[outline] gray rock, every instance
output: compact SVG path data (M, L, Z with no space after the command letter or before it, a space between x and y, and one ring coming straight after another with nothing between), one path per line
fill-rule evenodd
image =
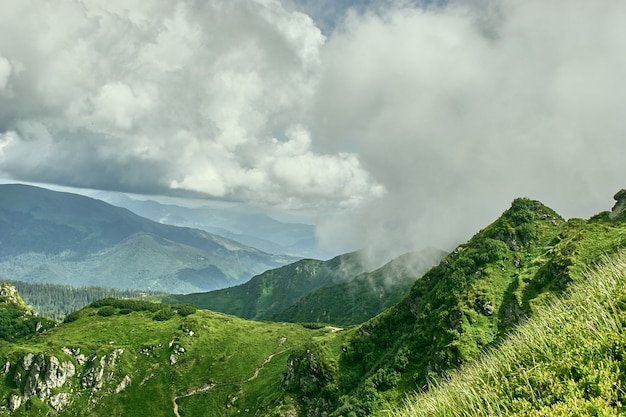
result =
M68 404L69 402L69 393L65 392L61 393L59 393L51 396L49 402L52 407L58 412L62 411Z
M14 412L21 406L22 402L22 398L18 395L12 394L9 398L9 411Z
M27 371L29 370L33 362L35 357L33 353L27 353L22 359L22 367Z
M16 371L13 378L15 383L17 387L21 387L23 382L22 378L23 378L22 374L18 371L20 370L16 370Z
M63 386L68 379L74 376L76 372L74 364L68 361L62 362L54 356L50 356L46 362L44 371L45 371L43 379L47 387L52 389Z
M103 384L103 380L106 363L106 357L102 356L99 362L99 366L92 363L92 365L87 371L81 380L81 388L90 388L96 390L102 389Z
M11 368L11 364L8 360L2 368L2 373L3 375L7 375L9 372Z
M128 387L132 381L131 377L128 375L126 375L123 379L118 385L115 389L115 393L119 393Z
M609 218L613 220L622 219L626 219L626 189L622 189L613 196L616 202L612 209L611 213L609 214Z
M487 301L481 305L481 311L484 315L488 316L492 316L493 315L495 311L495 307L493 305L491 301Z

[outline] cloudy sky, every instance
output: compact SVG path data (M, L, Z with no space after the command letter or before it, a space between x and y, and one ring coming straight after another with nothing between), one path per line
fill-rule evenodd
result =
M451 248L496 218L518 195L539 199L567 217L588 217L613 205L612 194L626 186L626 1L472 0L461 1L251 0L3 0L0 16L0 179L169 196L193 196L296 212L314 213L322 243L338 250L358 246L401 250L430 245Z

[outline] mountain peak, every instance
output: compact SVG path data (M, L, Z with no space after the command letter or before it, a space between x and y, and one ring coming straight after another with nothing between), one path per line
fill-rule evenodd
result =
M612 209L611 213L609 214L609 218L613 220L626 218L626 189L622 189L613 196L616 202Z

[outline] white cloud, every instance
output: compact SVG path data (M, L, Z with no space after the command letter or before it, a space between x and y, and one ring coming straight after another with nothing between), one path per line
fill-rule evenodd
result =
M622 86L626 65L625 3L615 2L510 1L461 3L433 9L390 8L385 14L354 14L324 48L324 71L317 98L313 134L328 139L327 147L336 147L339 138L357 148L362 165L389 190L387 196L364 212L355 241L376 243L382 248L408 249L416 245L433 244L451 248L497 217L514 197L523 196L540 199L566 216L588 216L611 207L613 193L626 186L622 154L626 154L626 123L622 114L626 91Z
M315 152L310 141L292 138L283 143L271 140L274 135L284 136L288 127L299 123L314 93L319 66L319 53L326 40L312 20L304 14L283 8L279 0L192 2L138 2L83 1L54 4L40 0L27 6L16 0L5 3L1 22L0 51L12 60L23 62L24 69L15 82L15 97L1 103L19 110L0 116L0 131L15 130L21 138L5 148L1 162L14 177L31 180L49 180L77 186L159 192L186 190L218 197L300 206L304 204L321 205L350 204L377 194L376 185L359 163L356 154L327 154ZM0 60L0 88L5 86L8 73L5 59ZM16 156L31 155L28 162L17 162Z

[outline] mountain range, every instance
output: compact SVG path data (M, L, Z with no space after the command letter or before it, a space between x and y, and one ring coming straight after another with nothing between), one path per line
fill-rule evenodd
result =
M519 197L501 216L458 247L423 275L415 274L412 286L399 302L361 324L347 327L246 320L185 304L171 305L137 300L103 299L67 316L63 324L56 324L33 315L10 285L0 288L0 320L7 331L0 346L0 400L0 416L46 415L231 416L235 415L341 417L390 416L610 416L626 414L626 334L622 323L626 323L626 191L616 194L616 207L587 219L565 219L538 201Z
M261 212L246 211L233 207L224 208L207 206L191 207L174 204L166 204L152 200L144 200L132 198L124 194L108 192L100 192L95 196L113 205L126 208L139 215L160 223L203 230L207 232L228 238L268 253L289 255L293 257L326 259L332 256L329 252L320 248L316 236L315 225L309 224L279 221Z
M98 286L125 289L157 290L162 292L179 293L211 290L241 283L266 270L290 263L298 258L269 254L226 238L196 229L166 225L143 218L129 211L92 198L25 185L0 185L0 274L20 281L64 284L76 286Z

